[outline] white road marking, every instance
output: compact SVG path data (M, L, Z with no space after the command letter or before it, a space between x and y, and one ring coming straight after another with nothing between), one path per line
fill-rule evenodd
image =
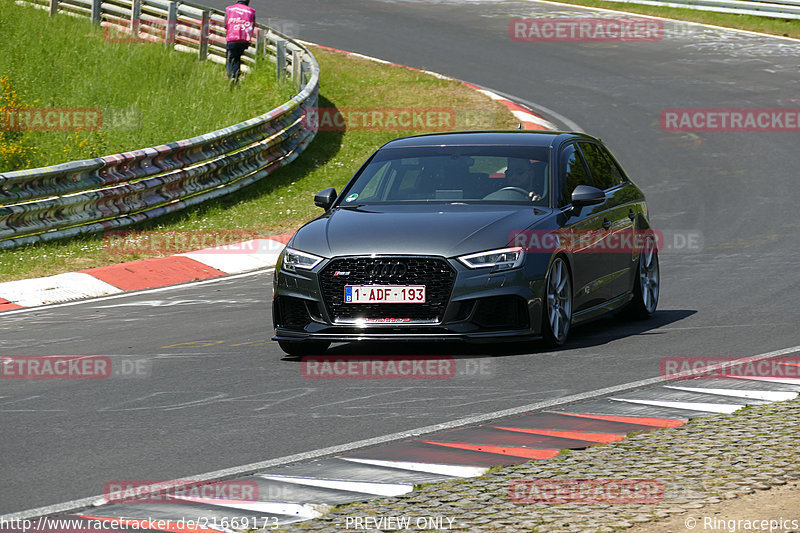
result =
M205 505L211 505L257 512L295 516L301 517L305 519L312 519L320 517L327 512L332 507L321 504L302 504L279 502L257 501L237 501L187 497L183 496L175 495L174 499L182 500Z
M618 398L608 398L614 401L661 407L704 412L721 413L729 414L745 406L745 404L721 404L697 402L657 401L659 400L645 400Z
M448 465L440 464L382 460L340 457L340 459L353 462L412 471L443 475L450 476L458 478L477 477L482 475L488 471L488 467L483 467L459 465Z
M29 307L21 309L5 311L0 314L0 323L4 317L12 315L53 309L63 307L88 304L94 304L98 302L148 294L154 294L174 290L222 282L272 272L274 268L269 268L246 273L226 276L211 279L189 282L180 284L137 291L126 292L109 296L105 296L78 301L46 305L41 305L37 307Z
M414 487L408 484L384 483L310 478L282 476L268 475L258 476L270 480L301 485L325 488L371 494L389 497L402 495L412 491Z
M797 397L799 393L786 391L768 391L750 390L728 389L704 388L673 386L667 386L664 388L707 394L762 400L773 401L781 401L793 399Z
M11 302L26 308L73 300L82 299L121 293L122 290L91 275L79 272L71 272L51 276L19 280L0 283L0 296Z

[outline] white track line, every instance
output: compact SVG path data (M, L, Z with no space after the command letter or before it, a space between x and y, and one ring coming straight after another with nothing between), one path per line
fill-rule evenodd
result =
M747 404L723 404L696 402L662 401L654 400L625 399L624 398L609 398L609 400L650 406L663 407L686 410L726 414L733 413Z
M335 479L315 478L296 477L272 475L262 475L258 477L270 480L306 486L325 488L390 497L402 495L412 491L415 486L407 484L340 480Z
M321 516L330 510L331 506L319 504L301 504L280 502L262 501L241 501L219 500L200 498L178 496L174 496L174 499L205 505L211 505L263 513L296 516L306 519L313 519Z
M4 317L16 314L40 311L69 306L88 304L93 304L97 302L141 295L157 293L173 290L221 282L271 272L274 268L268 268L250 272L225 276L204 280L196 281L192 281L180 284L137 291L124 292L119 294L92 298L84 300L55 304L5 311L0 314L0 323Z
M51 276L11 281L0 283L0 297L26 308L86 299L101 296L114 295L122 292L122 290L89 274L81 272L69 272Z
M459 478L478 477L488 471L488 467L484 467L457 465L446 465L442 464L396 461L341 457L340 459L353 462L412 471L443 475Z
M728 389L704 388L673 386L666 386L666 388L698 393L760 400L764 400L772 402L777 401L781 401L793 399L798 396L798 392L780 391L770 391L750 390Z

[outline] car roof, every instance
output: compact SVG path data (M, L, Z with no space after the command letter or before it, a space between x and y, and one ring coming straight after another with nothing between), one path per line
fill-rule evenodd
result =
M504 130L496 131L475 131L445 132L402 137L390 141L380 148L387 149L434 146L520 146L543 147L556 146L570 139L598 140L588 135L574 132L548 131Z

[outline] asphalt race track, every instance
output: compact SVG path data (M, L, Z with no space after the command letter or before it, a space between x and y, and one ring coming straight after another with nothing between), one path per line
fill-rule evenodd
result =
M5 380L0 389L1 467L0 514L101 494L107 481L172 479L274 458L657 376L661 358L675 356L746 356L798 345L797 326L800 320L797 230L797 133L670 133L662 130L658 119L663 108L774 108L798 105L800 54L799 42L667 22L665 39L657 42L579 43L523 43L510 40L507 23L515 16L587 16L585 10L550 4L522 2L435 2L252 0L259 19L301 39L451 75L559 113L542 115L566 127L577 127L604 140L647 195L652 222L669 237L661 256L662 290L658 314L646 323L603 321L573 330L567 348L553 353L531 349L493 358L481 347L415 345L336 347L331 353L456 355L461 373L449 380L321 380L302 377L299 362L285 359L271 337L270 271L162 290L0 315L0 349L4 355L106 355L133 373L100 380Z

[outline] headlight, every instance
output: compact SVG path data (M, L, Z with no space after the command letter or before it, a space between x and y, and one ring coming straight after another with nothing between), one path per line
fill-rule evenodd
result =
M287 247L284 251L282 266L286 271L294 272L298 269L309 270L314 268L324 258L307 253L292 249Z
M459 257L458 260L471 269L486 268L492 268L492 271L510 270L518 267L522 264L523 258L523 247L515 247L476 253Z

